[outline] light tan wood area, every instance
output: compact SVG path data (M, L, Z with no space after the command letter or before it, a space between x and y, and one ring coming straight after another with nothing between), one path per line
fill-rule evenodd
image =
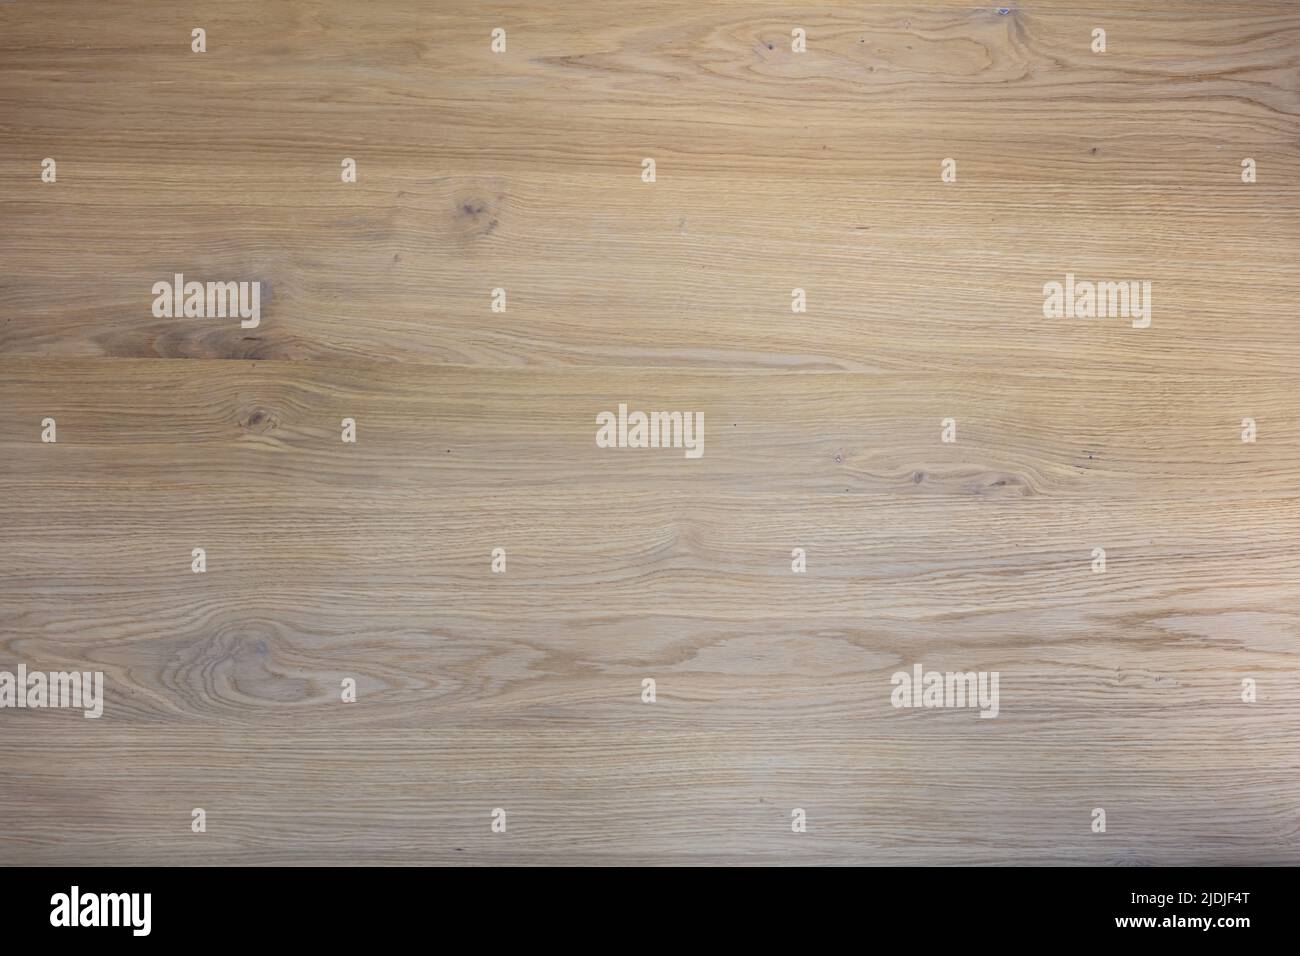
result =
M971 3L527 2L35 2L0 4L0 671L103 671L103 716L53 706L0 709L0 863L936 863L1300 863L1300 4L1288 2ZM703 451L597 447L597 414L634 410L703 413ZM1149 281L1149 327L1127 317L1044 317L1046 283ZM260 282L259 320L155 315L154 283ZM1000 674L999 707L895 707L893 676L924 670Z

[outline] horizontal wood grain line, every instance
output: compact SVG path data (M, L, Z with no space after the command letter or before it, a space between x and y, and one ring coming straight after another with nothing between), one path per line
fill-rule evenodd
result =
M856 649L852 639L795 632L744 637L708 637L605 661L596 646L562 647L508 636L461 638L445 634L391 638L355 627L346 646L335 637L328 648L244 618L202 640L179 636L103 647L88 654L61 642L34 640L15 641L0 665L6 671L103 672L102 716L87 719L82 710L5 710L4 718L15 741L36 740L52 726L77 727L94 740L101 725L182 730L189 727L243 728L273 735L306 724L322 730L593 728L614 731L746 728L755 733L813 733L854 753L875 754L880 733L927 751L978 745L1015 749L1040 741L1063 744L1111 735L1159 738L1162 749L1229 756L1246 744L1273 749L1268 760L1241 760L1292 769L1300 728L1287 718L1300 701L1295 689L1300 670L1292 656L1223 647L1151 649L1143 641L1089 640L1089 653L1108 657L1107 671L1062 653L1063 661L1035 645L963 650L952 639L877 641L880 650ZM1000 697L994 720L981 719L981 708L895 710L890 706L891 676L919 665L943 672L997 672ZM635 643L636 633L608 631L602 647ZM1256 682L1257 701L1248 705L1240 700L1245 677ZM656 680L657 702L640 700L645 678ZM345 678L355 682L357 703L341 702Z
M1280 70L1295 63L1295 45L1287 40L1300 30L1294 8L1243 10L1230 19L1208 9L1201 17L1183 7L1176 21L1110 8L1103 19L1110 36L1107 53L1099 57L1088 48L1098 11L1011 9L1004 17L991 8L940 10L918 6L805 10L760 5L612 5L596 18L583 9L535 11L513 6L491 11L431 10L425 5L387 5L386 17L335 2L306 14L290 4L268 5L251 21L208 9L204 18L212 37L210 53L194 57L187 47L193 13L140 6L132 28L111 48L102 44L102 7L61 4L66 19L43 20L39 32L19 19L7 45L22 73L72 67L119 71L129 62L148 109L226 67L233 82L294 101L336 106L363 93L369 102L428 102L469 89L481 102L505 93L522 102L604 101L615 107L623 100L654 111L645 94L724 103L726 95L859 99L876 92L896 110L927 102L986 104L990 89L1033 109L1036 94L1051 103L1088 102L1102 89L1121 101L1140 94L1178 101L1178 81L1187 82L1189 109L1223 96L1241 109L1296 111L1295 89ZM513 49L495 57L489 50L488 33L495 24L510 27ZM805 55L790 52L790 27L797 22L806 28L811 42ZM356 84L330 90L328 76ZM90 87L91 99L115 93ZM150 83L159 74L167 76L167 86Z
M7 410L0 433L8 454L0 479L11 491L60 490L91 480L101 489L199 486L216 495L291 482L297 490L382 488L431 493L503 492L523 480L530 489L581 487L607 494L670 488L717 494L740 490L997 498L1137 495L1157 485L1167 493L1249 498L1263 481L1272 496L1292 497L1300 454L1296 400L1289 382L1267 378L1137 379L1120 374L1077 377L871 374L757 375L718 372L486 370L399 366L376 377L364 368L255 362L5 363L0 373ZM599 448L596 416L623 403L631 409L698 412L704 415L703 455L691 460L684 448ZM357 444L340 441L343 417L357 421ZM46 416L57 421L58 443L39 441ZM1242 417L1256 419L1256 442L1242 442ZM957 421L956 442L942 443L942 420Z
M25 204L6 240L0 327L0 355L11 357L99 356L415 362L500 366L571 365L835 369L1004 369L1011 353L1019 371L1064 375L1091 364L1143 373L1286 373L1300 357L1287 310L1296 293L1290 250L1300 244L1297 220L1277 213L1297 205L1300 195L1247 186L1211 197L1193 194L1165 203L1120 189L1087 197L1057 193L995 206L991 196L971 205L936 186L832 201L829 193L802 194L796 184L755 189L743 213L702 185L656 184L654 197L638 203L635 188L603 184L584 198L583 187L450 178L385 208L320 208L231 216L228 209L78 207L71 220L36 203ZM191 280L261 282L261 324L247 330L237 321L153 316L154 284L180 272ZM1045 282L1063 282L1068 272L1088 281L1150 281L1151 328L1133 329L1129 318L1049 319L1043 316ZM81 267L51 271L45 263L68 252L71 243ZM117 225L124 214L142 223L140 238L123 238ZM808 312L791 312L793 288L805 289ZM491 311L493 288L507 291L506 312Z
M1026 749L1020 762L990 761L983 751L937 765L928 754L878 743L873 761L847 762L832 743L731 732L666 736L533 731L498 734L286 734L272 740L220 731L185 731L163 745L155 733L118 731L95 742L56 729L48 743L78 767L75 776L50 760L23 764L0 796L0 813L22 812L26 826L5 830L6 857L12 861L66 859L74 851L134 862L147 858L189 862L351 861L544 862L562 851L569 860L754 859L857 862L1058 861L1121 863L1161 860L1262 862L1287 860L1296 839L1294 774L1253 770L1248 778L1230 755L1202 754L1203 772L1191 782L1181 754L1135 749L1130 741L1098 744L1090 751L1087 797L1060 788L1067 776L1047 770L1065 751ZM1089 810L1096 804L1127 808L1105 840L1088 834ZM788 812L793 805L809 810L809 842L790 838ZM209 833L189 833L189 810L196 805L208 810ZM489 811L506 806L510 823L506 834L491 834ZM1221 814L1224 803L1236 808L1230 823ZM78 809L93 800L93 817Z

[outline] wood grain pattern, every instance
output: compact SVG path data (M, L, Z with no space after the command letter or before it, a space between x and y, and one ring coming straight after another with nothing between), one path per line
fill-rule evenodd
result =
M1300 863L1300 269L1300 7L1290 2L1031 3L1000 9L959 3L495 3L337 0L40 4L0 2L0 667L103 670L104 717L59 710L0 710L0 863L933 863ZM890 674L913 665L1001 673L1001 714L892 708ZM705 454L595 447L595 414L619 405L704 412ZM173 276L263 282L262 323L153 317L151 285ZM1064 276L1153 282L1153 321L1043 319L1043 284ZM208 833L190 833L190 808L207 809ZM341 158L357 158L358 183L340 183ZM339 441L340 418L357 419L358 443ZM508 573L490 573L492 548L508 549ZM790 573L793 547L808 549L808 573ZM790 52L791 27L807 29L808 52ZM207 549L208 572L190 573L191 548ZM1107 833L1089 832L1093 807L1107 808ZM958 182L940 182L942 158L958 159ZM207 29L208 52L190 52L191 28ZM791 833L791 808L807 809L808 832ZM342 678L358 680L357 703L339 701ZM494 26L509 31L504 55L488 49ZM508 809L507 833L490 831L492 808ZM57 159L57 183L40 181L41 158ZM1107 29L1107 53L1089 51L1093 27ZM808 313L791 313L793 287L807 289ZM58 420L58 443L40 442L44 417ZM508 289L507 312L489 310L492 288ZM657 679L657 703L640 702L642 678ZM1241 158L1257 160L1258 182L1241 182ZM657 182L640 181L641 158L656 158ZM1107 573L1091 572L1092 548L1107 549ZM947 416L959 421L956 444L939 441ZM1258 421L1257 442L1240 441L1242 418ZM1240 700L1243 677L1258 681L1258 701Z

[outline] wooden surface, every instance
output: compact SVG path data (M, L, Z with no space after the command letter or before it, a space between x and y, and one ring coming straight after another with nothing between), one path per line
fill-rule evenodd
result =
M1300 863L1300 3L970 3L422 2L16 2L0 6L0 668L103 670L104 717L63 710L0 710L0 863ZM705 454L595 447L595 414L618 405L705 413ZM1153 282L1153 322L1043 318L1043 284L1065 276ZM1001 673L1000 714L892 708L890 674L913 667ZM151 285L173 276L263 283L262 323L153 317ZM340 442L341 418L357 419L358 443ZM808 52L790 52L791 28L807 30ZM358 182L340 182L342 158L357 159ZM192 548L207 549L207 573L190 572ZM792 288L807 290L808 313L791 313ZM958 420L957 442L940 442L942 418ZM190 51L191 28L207 30L207 53ZM42 418L57 419L57 443L41 443ZM808 550L807 574L791 573L794 547ZM207 810L207 833L190 832L193 807ZM1090 51L1092 28L1107 30L1107 53ZM57 182L40 181L42 158L57 159ZM1258 162L1258 182L1241 182L1242 158Z

